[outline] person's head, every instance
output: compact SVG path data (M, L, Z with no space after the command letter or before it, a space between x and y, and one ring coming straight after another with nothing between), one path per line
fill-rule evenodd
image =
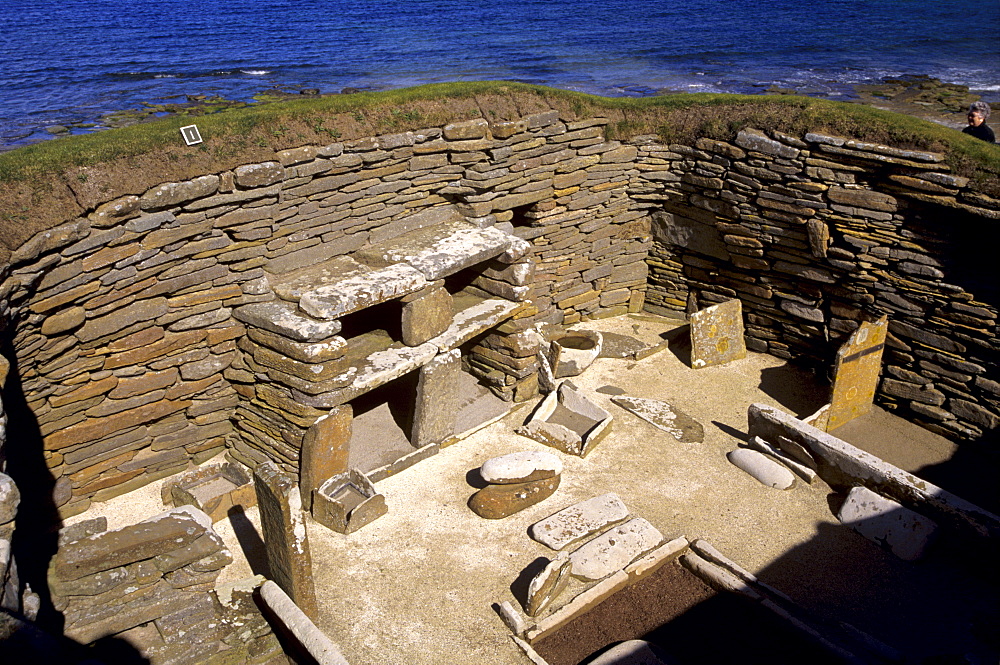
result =
M971 104L968 111L967 117L969 125L974 126L979 126L989 117L991 109L988 103L981 101L976 101Z

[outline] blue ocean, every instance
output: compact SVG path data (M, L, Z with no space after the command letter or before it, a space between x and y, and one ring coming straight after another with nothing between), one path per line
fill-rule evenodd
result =
M988 101L1000 101L1000 3L911 0L499 0L267 0L60 0L0 0L0 150L48 137L45 127L89 122L99 131L104 113L139 107L145 102L183 101L185 95L218 95L240 101L270 89L318 88L324 94L350 89L382 89L453 80L514 80L610 96L644 96L666 91L755 93L774 85L829 98L850 98L851 85L907 75L927 75L967 86Z

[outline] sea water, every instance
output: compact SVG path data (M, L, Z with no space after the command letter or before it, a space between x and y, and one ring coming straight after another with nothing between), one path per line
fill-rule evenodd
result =
M610 96L644 96L666 91L755 93L774 85L818 96L849 99L852 85L907 75L927 75L967 86L987 100L1000 101L1000 2L899 0L555 0L101 0L0 0L0 149L44 138L46 126L96 122L107 112L141 107L142 102L184 101L184 95L216 95L243 101L267 89L317 88L324 94L350 89L381 89L444 81L513 80Z

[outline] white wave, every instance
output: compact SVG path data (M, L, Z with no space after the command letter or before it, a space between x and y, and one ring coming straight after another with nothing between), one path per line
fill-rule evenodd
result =
M247 75L260 76L266 75L272 73L271 70L242 70L241 68L240 72Z
M155 79L178 78L178 76L174 74L156 74L152 77Z

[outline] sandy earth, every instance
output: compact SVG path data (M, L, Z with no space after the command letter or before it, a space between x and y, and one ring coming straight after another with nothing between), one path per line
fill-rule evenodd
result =
M724 366L693 370L685 364L687 336L678 330L670 347L643 360L601 359L573 382L614 417L612 432L584 459L563 454L562 486L547 500L503 520L484 520L465 506L478 481L474 470L491 457L515 451L551 449L514 433L538 402L522 405L497 422L444 449L441 453L377 484L390 512L351 536L343 536L308 520L321 627L340 646L350 663L387 665L476 664L513 665L527 662L491 605L505 600L519 608L531 571L553 552L528 537L528 526L570 504L610 491L618 493L634 515L646 518L667 537L705 538L732 559L820 614L845 616L853 624L914 655L990 650L973 639L1000 616L995 581L982 576L970 551L959 566L949 551L915 564L904 563L843 526L833 517L839 501L822 481L780 492L762 485L729 463L724 455L737 447L747 429L747 406L755 401L780 407L803 417L825 402L827 389L777 358L757 353ZM879 440L884 457L914 471L929 465L945 466L956 446L877 409L870 424L858 424L851 436ZM667 401L702 423L706 433L704 443L682 443L610 402L609 386L633 396ZM162 511L158 482L138 492L95 507L72 521L105 513L111 529ZM585 326L657 341L679 322L647 315L588 322ZM250 575L253 568L239 556L219 584ZM215 525L232 550L239 550L240 540L227 519ZM242 542L259 544L259 537L243 528ZM568 600L584 587L576 582L560 600ZM259 569L259 552L250 552L254 572Z

